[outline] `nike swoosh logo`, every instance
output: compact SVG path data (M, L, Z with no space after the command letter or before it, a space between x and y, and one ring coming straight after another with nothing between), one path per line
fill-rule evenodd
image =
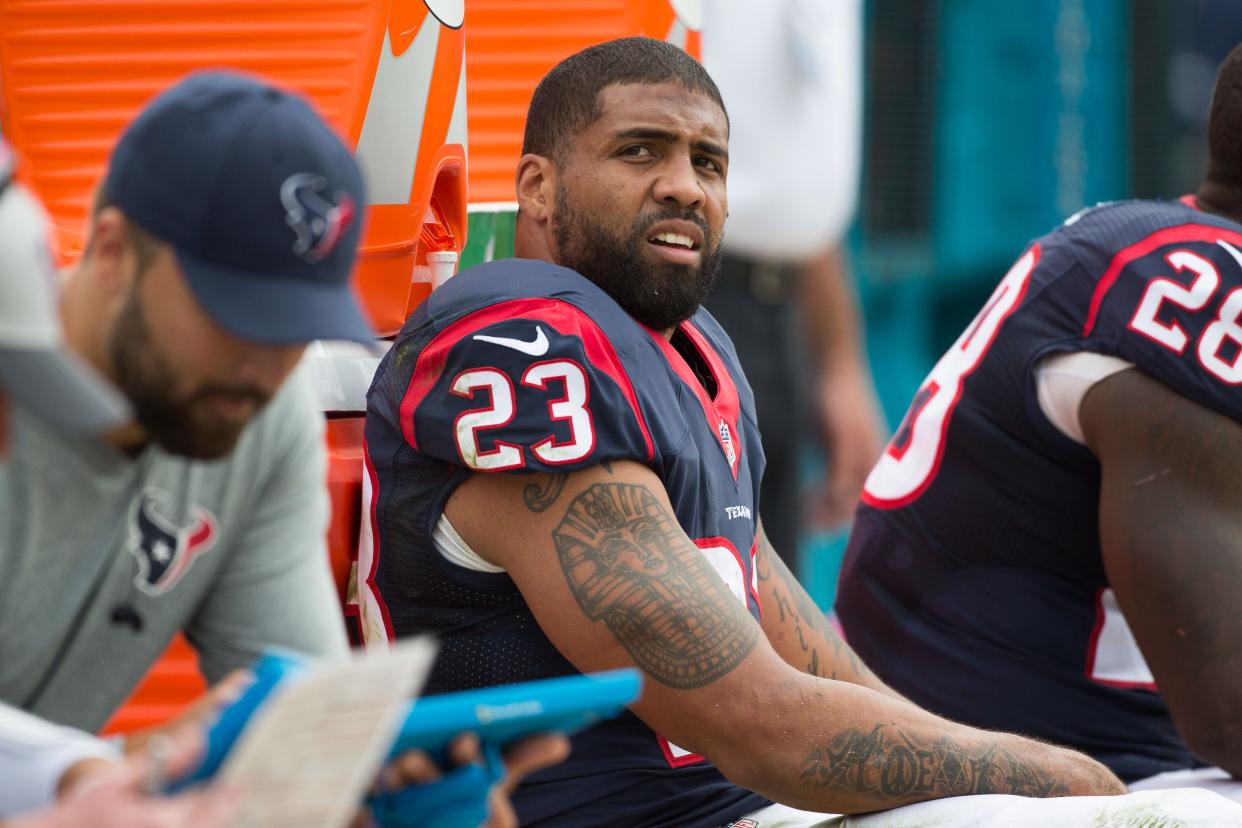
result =
M1239 265L1242 265L1242 251L1222 239L1217 241L1217 244L1222 247L1237 261Z
M528 342L520 339L482 335L474 335L473 339L510 348L531 356L542 356L548 352L549 342L542 328L537 326L535 339Z

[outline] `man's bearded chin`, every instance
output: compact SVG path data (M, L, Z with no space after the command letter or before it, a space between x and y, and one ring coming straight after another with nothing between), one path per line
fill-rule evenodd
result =
M200 406L215 393L246 394L254 401L256 412L268 402L269 395L257 388L206 386L184 399L175 398L169 390L175 386L175 375L160 357L136 295L132 292L120 314L109 345L118 386L134 407L135 419L150 439L169 454L200 460L212 460L222 458L232 451L244 430L244 423L222 422L204 416Z
M715 285L720 271L718 244L699 215L673 209L640 218L627 238L619 238L591 219L587 212L575 209L561 193L558 208L552 217L552 231L557 248L558 264L573 269L593 282L606 292L633 318L655 331L667 331L692 316ZM683 265L671 262L653 263L643 256L649 228L669 219L691 220L704 232L699 266Z

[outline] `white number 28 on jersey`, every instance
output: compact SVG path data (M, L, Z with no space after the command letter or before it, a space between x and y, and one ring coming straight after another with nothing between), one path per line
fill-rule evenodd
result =
M973 322L935 366L915 396L905 419L866 481L862 497L867 504L877 508L897 508L914 501L934 478L943 454L945 438L953 411L960 397L963 383L983 359L1004 322L1020 303L1040 255L1039 246L1033 246L1011 267Z
M1177 250L1166 256L1166 261L1177 274L1193 274L1193 279L1188 286L1167 277L1152 278L1128 325L1129 329L1181 356L1189 342L1189 335L1177 320L1162 321L1162 308L1166 303L1191 312L1200 312L1206 309L1217 293L1222 281L1218 270L1212 261L1189 250ZM1195 349L1196 357L1203 368L1222 382L1232 385L1242 384L1242 307L1242 288L1234 288L1226 293L1217 310L1215 318L1203 329ZM1225 241L1219 243L1242 263L1242 253Z

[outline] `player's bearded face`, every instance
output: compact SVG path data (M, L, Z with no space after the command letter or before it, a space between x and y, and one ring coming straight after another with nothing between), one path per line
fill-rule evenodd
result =
M133 287L111 333L110 350L117 384L133 405L136 420L152 441L169 453L196 459L217 459L231 452L248 421L211 416L210 402L221 397L251 400L256 413L268 400L271 394L256 386L205 382L189 390L182 390L186 383L184 372L174 370L153 336L139 296L138 285L143 276L136 274Z
M639 216L629 228L617 230L596 220L592 212L574 203L562 179L558 184L556 207L550 223L557 247L558 263L583 275L605 290L626 312L643 324L657 331L668 330L691 316L714 286L719 273L719 238L713 235L704 219L696 213L671 207L657 209ZM696 224L704 235L698 265L653 261L646 253L650 228L669 220L684 220Z

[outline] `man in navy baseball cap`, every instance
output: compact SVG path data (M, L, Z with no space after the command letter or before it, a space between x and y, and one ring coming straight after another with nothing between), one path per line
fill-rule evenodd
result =
M193 75L156 98L124 132L112 155L103 190L134 224L170 246L196 298L221 327L246 340L277 344L323 339L371 340L373 335L349 285L360 235L365 201L362 178L351 152L300 97L232 72L205 72Z
M115 147L91 215L86 251L67 281L64 300L67 335L78 351L119 387L134 407L136 421L118 440L135 450L150 441L172 454L199 459L221 458L230 452L246 426L286 380L310 341L320 339L372 340L373 335L350 285L366 201L360 172L350 151L301 97L235 71L194 73L153 99L123 133Z

